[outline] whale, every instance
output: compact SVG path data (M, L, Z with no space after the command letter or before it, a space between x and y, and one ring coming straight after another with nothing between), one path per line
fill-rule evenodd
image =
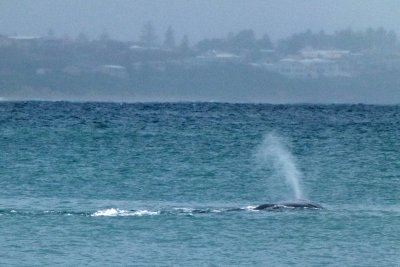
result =
M320 209L324 208L320 205L316 203L311 202L302 200L298 200L296 201L287 201L283 202L273 203L262 204L254 208L254 210L267 210L286 209Z

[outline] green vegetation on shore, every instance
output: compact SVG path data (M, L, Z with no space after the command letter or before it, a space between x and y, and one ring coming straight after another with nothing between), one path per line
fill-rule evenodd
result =
M330 34L307 31L272 43L267 34L257 39L253 31L246 30L218 39L207 39L191 46L186 35L179 45L175 40L173 29L168 27L163 44L157 43L151 24L146 24L140 42L123 42L110 39L107 35L103 35L97 40L90 41L83 35L75 40L57 38L53 36L37 37L0 36L0 97L7 99L54 99L77 100L152 101L217 101L282 103L291 102L351 102L396 103L400 102L400 52L396 35L392 32L381 29L370 29L360 32L354 32L349 29Z

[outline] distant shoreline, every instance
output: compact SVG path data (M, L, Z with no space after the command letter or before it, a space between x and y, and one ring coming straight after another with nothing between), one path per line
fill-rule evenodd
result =
M347 78L324 78L309 80L289 79L279 75L262 72L247 71L240 72L236 71L225 72L224 76L214 75L212 71L199 73L194 72L181 75L172 75L158 76L156 72L151 74L139 84L134 79L126 81L116 81L112 79L104 80L99 80L92 77L82 77L75 79L72 83L67 79L61 78L57 80L49 81L44 79L40 81L20 80L8 78L8 82L3 80L0 89L0 101L25 101L29 100L48 101L99 102L125 102L129 103L144 102L207 102L240 103L300 104L304 103L327 104L340 103L346 104L363 103L368 104L391 105L400 103L400 76L396 73L390 73ZM32 83L37 87L23 85ZM88 81L92 82L88 88Z

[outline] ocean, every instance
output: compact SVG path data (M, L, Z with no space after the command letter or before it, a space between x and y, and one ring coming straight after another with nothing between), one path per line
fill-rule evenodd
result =
M0 106L0 266L322 266L400 266L400 106L346 105L290 105L199 103L131 103L12 102L1 101ZM322 209L295 209L290 207L262 210L254 209L261 204L300 199L318 203Z

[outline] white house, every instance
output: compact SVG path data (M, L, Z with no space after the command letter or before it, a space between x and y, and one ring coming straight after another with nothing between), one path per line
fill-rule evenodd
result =
M196 57L197 62L212 63L236 63L241 62L242 58L243 57L231 53L213 50L212 50Z
M123 78L127 77L127 72L125 67L118 65L101 65L95 69L95 72L105 74L110 76L119 78Z
M309 47L306 47L300 51L300 56L303 58L313 59L318 58L332 60L338 60L350 55L350 51L346 50L315 50Z
M20 49L28 49L37 46L41 38L37 36L23 36L18 35L14 36L9 36L8 38L11 42L12 46L16 47Z
M292 78L307 78L330 77L347 77L351 76L344 65L344 63L338 61L318 58L306 59L286 58L279 61L272 69L285 76Z

